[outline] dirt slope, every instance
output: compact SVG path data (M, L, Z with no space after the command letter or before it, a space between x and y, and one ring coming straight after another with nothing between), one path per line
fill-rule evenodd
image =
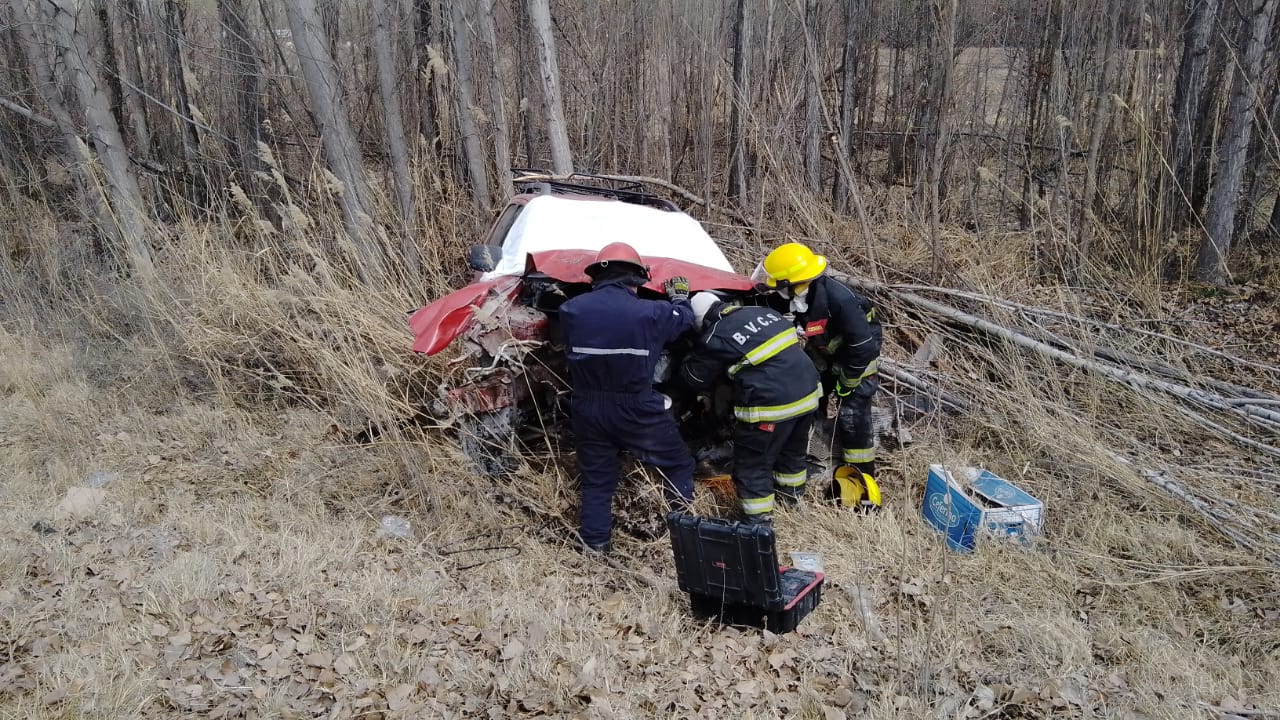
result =
M554 472L524 478L550 513L542 519L494 502L442 432L411 445L353 446L339 442L326 415L294 405L247 410L200 386L163 350L141 338L88 338L69 327L38 331L9 322L0 333L0 458L5 488L0 517L0 717L745 717L1083 717L1156 718L1219 717L1219 707L1249 717L1280 709L1280 606L1275 569L1236 551L1167 507L1121 492L1070 462L1018 456L1007 438L916 428L919 443L888 460L885 513L864 519L814 507L780 516L781 550L820 549L832 580L821 606L797 633L781 636L701 625L687 617L663 543L621 539L621 571L581 557L557 541L566 530L545 517L571 517L572 477ZM949 553L917 516L925 464L938 460L989 460L1048 504L1048 537L1032 548L990 547L970 557ZM378 539L379 518L391 513L411 520L412 539ZM77 507L57 506L97 470L114 473L100 494L76 490ZM512 549L444 553L495 544Z

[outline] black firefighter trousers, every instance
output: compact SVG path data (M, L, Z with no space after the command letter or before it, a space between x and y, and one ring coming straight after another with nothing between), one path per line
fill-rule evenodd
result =
M773 423L751 423L737 421L734 433L733 478L743 513L750 516L773 512L776 486L777 492L795 498L802 494L807 476L806 459L810 430L815 415L811 412L795 418Z
M861 472L875 477L876 465L876 457L874 431L871 412L872 403L879 385L878 375L873 374L862 379L858 386L846 397L841 400L837 417L836 431L838 443L840 447L837 466L841 464L856 467Z

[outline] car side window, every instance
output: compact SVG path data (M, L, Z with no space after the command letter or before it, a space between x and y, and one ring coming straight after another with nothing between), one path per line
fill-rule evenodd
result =
M511 204L506 207L493 226L486 243L488 245L500 247L504 245L506 237L520 213L524 209L524 204Z

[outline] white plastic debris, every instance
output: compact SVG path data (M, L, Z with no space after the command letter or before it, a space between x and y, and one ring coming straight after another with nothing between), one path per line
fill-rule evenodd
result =
M390 538L407 539L412 537L412 530L410 522L406 519L393 515L389 515L381 518L378 536L382 538Z
M93 518L98 514L99 506L107 499L107 491L100 488L72 487L67 490L66 494L54 509L54 519L58 521L70 519L80 520Z
M812 572L823 572L822 554L815 552L789 552L793 566L797 569Z
M86 480L86 485L91 488L103 488L115 482L118 478L117 474L113 472L101 470L95 470L89 474Z

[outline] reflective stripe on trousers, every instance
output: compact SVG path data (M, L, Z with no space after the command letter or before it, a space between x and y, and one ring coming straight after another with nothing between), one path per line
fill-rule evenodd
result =
M868 462L873 462L876 458L876 451L874 447L869 448L847 448L843 449L842 458L845 464L850 464Z
M763 498L741 498L740 502L743 512L748 515L756 515L774 511L774 494L771 493Z
M797 496L803 491L807 474L806 452L814 414L810 413L798 417L770 424L768 430L760 425L740 422L734 428L733 481L744 512L752 514L772 510L776 492ZM757 506L765 509L756 511Z
M791 488L804 486L807 479L807 470L794 473L784 473L774 472L774 479L775 484L782 487L787 487Z

